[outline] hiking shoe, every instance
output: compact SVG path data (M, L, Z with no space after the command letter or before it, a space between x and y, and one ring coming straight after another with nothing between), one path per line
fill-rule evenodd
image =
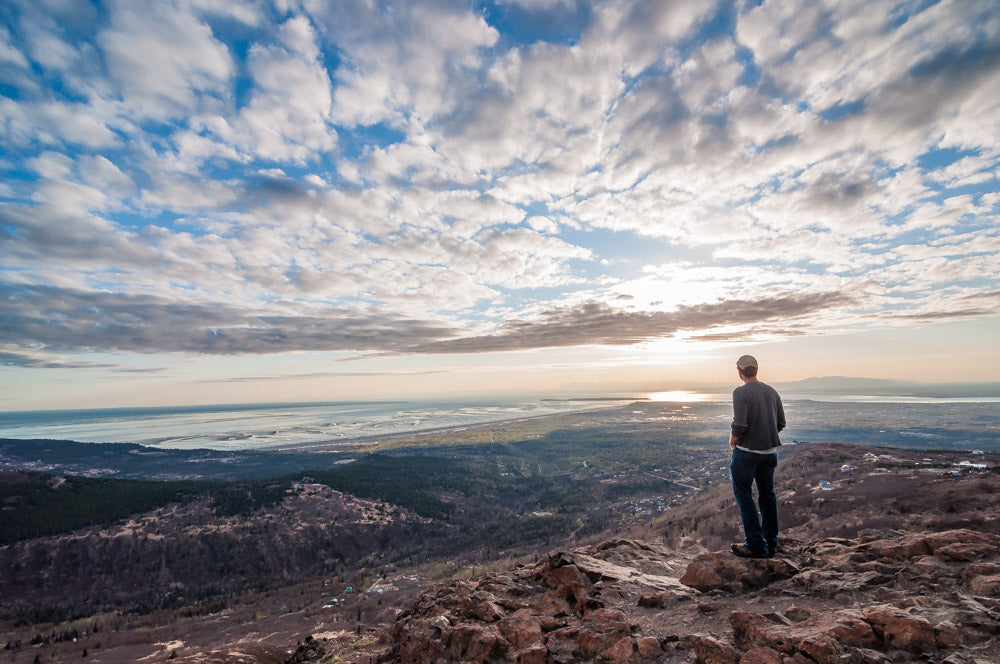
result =
M748 558L762 559L770 557L767 552L761 551L755 551L751 549L744 544L731 544L731 550L733 554L739 557Z

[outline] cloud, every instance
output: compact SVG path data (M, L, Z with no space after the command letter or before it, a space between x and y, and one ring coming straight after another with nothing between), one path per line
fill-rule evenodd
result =
M395 351L453 334L456 328L446 324L402 318L389 314L361 314L328 308L313 315L299 315L278 311L252 311L222 303L198 304L172 301L158 297L89 292L43 287L2 285L0 305L5 315L1 333L6 342L58 352L102 350L113 352L158 353L181 352L230 355L279 353L296 350L349 351Z
M29 63L26 57L21 53L19 49L12 44L12 37L10 31L5 27L0 26L0 63L4 64L5 68L12 67L23 70L28 69ZM3 76L10 75L5 72Z
M29 349L36 333L46 352L110 351L245 354L303 349L371 353L464 353L583 344L622 345L665 336L716 341L798 334L832 325L828 313L850 308L859 324L986 314L989 305L960 299L997 290L1000 132L1000 29L993 1L955 0L916 5L887 2L695 3L619 0L592 5L571 0L520 0L482 11L461 0L397 3L345 2L229 3L220 0L116 1L77 8L59 3L16 2L0 19L0 171L0 274L11 339ZM503 16L523 18L512 31Z
M230 78L235 74L233 61L227 48L213 36L211 28L183 5L171 2L130 1L112 2L108 26L98 34L97 41L104 55L111 80L116 84L118 94L128 111L145 117L164 119L189 115L205 107L218 108L228 98Z
M904 313L899 313L887 312L878 316L886 320L933 322L944 320L972 318L996 315L996 309L992 307L990 308L967 308L951 310L925 311L920 311Z
M662 58L698 25L714 12L716 4L712 2L690 3L667 3L656 0L639 0L632 2L612 2L604 5L581 40L583 47L620 59L623 73L629 77L637 76L657 61Z
M459 102L456 87L479 63L481 50L495 43L498 33L477 13L468 11L465 3L439 2L407 3L396 6L392 12L381 12L376 5L358 1L331 3L309 0L303 5L325 28L327 37L341 53L344 61L337 73L337 89L335 95L335 119L346 126L371 125L386 122L399 127L417 126L430 121Z
M659 338L670 337L682 331L706 330L727 325L751 326L776 320L794 321L811 314L854 304L855 298L844 293L828 292L812 294L789 294L752 301L730 301L678 307L676 311L662 312L616 310L604 302L590 301L571 307L549 309L534 319L504 321L495 334L436 342L411 349L423 353L476 353L590 345L633 345Z
M557 9L571 8L577 4L578 0L510 0L510 4L517 5L531 11L551 11Z
M444 374L449 373L447 369L436 370L362 371L357 372L339 371L308 372L300 373L275 374L207 379L200 382L215 383L236 383L279 382L293 380L306 380L335 378L341 379L381 377L402 378L417 376Z
M0 366L28 368L59 369L119 369L119 365L91 362L74 361L58 356L54 356L48 353L39 353L17 348L0 349Z
M699 333L692 334L687 338L702 342L730 342L749 343L809 335L814 332L807 327L785 326L754 326L749 328L740 330L731 330L705 334Z
M412 354L476 353L587 345L632 345L682 332L731 325L751 326L773 321L794 322L815 313L853 304L854 298L843 293L791 294L753 301L731 301L680 307L673 312L619 311L602 302L590 301L571 307L549 309L532 319L514 319L503 322L496 333L458 338L459 327L445 322L404 318L390 314L352 312L329 308L312 312L252 311L219 303L199 305L157 298L44 287L3 285L0 304L4 313L3 338L9 343L51 352L107 351L144 353L273 354L291 351L338 351Z
M0 132L7 141L16 146L25 147L37 142L45 146L81 146L87 148L110 148L120 143L119 137L113 132L102 118L95 115L92 108L84 104L52 101L48 102L20 102L0 97L0 115L3 119L0 125Z
M240 113L240 124L246 124L245 134L236 139L242 149L265 159L304 163L316 154L332 150L336 144L337 133L331 125L332 103L331 82L325 69L320 62L313 29L304 17L298 16L289 20L278 28L279 44L271 46L255 45L249 51L247 64L254 82L249 103Z

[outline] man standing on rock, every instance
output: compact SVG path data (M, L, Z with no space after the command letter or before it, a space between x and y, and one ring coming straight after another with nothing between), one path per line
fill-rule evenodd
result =
M737 360L738 375L744 384L733 391L733 418L729 443L732 450L731 473L734 495L740 511L745 537L743 544L732 544L732 552L737 556L755 558L768 558L775 554L778 543L778 526L777 501L774 486L774 473L777 463L777 448L780 444L778 433L785 428L785 415L780 397L775 389L757 379L758 363L754 357L745 354ZM757 486L759 511L752 494L753 483Z

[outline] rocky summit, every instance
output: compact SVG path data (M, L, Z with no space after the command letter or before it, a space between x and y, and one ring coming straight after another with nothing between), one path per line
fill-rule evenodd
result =
M743 559L726 552L677 551L625 538L549 556L546 560L472 581L453 582L429 588L397 621L390 642L379 661L405 664L514 662L519 664L587 662L694 662L701 664L878 664L894 662L933 662L943 664L995 664L1000 658L1000 535L962 529L927 533L889 531L859 534L857 538L829 538L806 542L785 540L774 559Z

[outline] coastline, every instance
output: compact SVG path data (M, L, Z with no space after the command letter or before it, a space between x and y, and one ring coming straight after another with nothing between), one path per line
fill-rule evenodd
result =
M377 435L376 434L340 439L320 441L282 444L271 447L257 448L263 451L274 452L297 451L330 452L345 451L340 448L360 448L368 446L376 446L382 442L424 438L437 435L452 434L465 431L480 432L523 424L537 423L552 419L589 413L614 410L628 406L641 400L636 399L625 403L553 413L499 419L469 424L460 424L403 431Z
M403 403L390 402L271 405L250 405L243 409L231 407L170 410L164 407L155 412L113 409L109 410L35 412L20 414L23 418L0 422L0 438L16 440L58 440L92 444L133 444L154 450L281 451L331 451L370 446L379 441L447 436L463 430L481 431L490 427L508 427L546 417L616 408L637 401L630 398L609 400L550 400L498 403L413 402Z

